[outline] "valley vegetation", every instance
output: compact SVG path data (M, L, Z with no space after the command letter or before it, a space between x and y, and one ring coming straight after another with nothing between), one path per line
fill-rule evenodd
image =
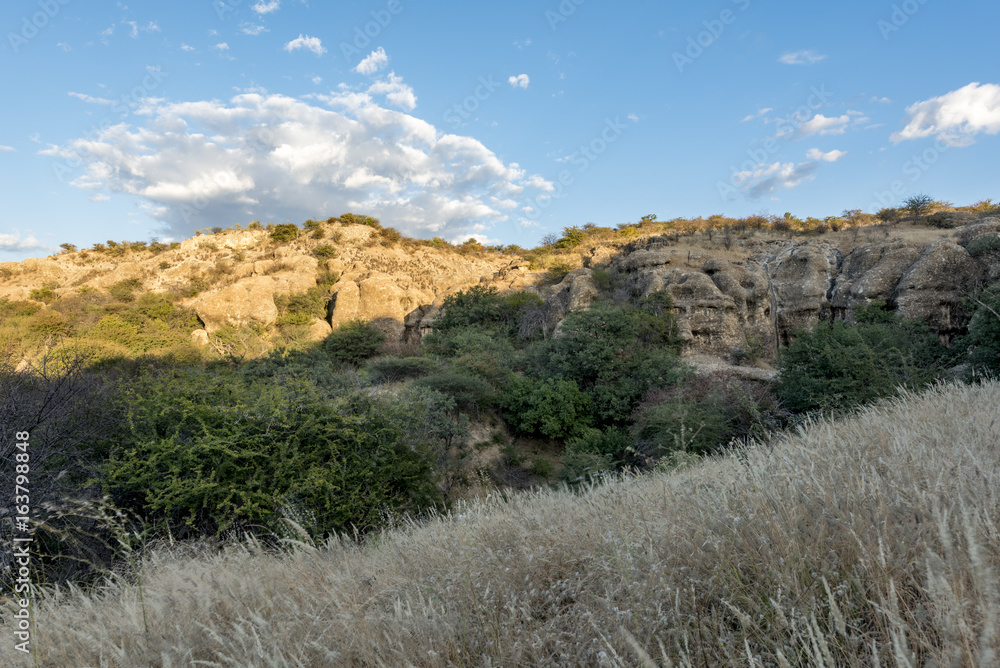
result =
M1000 286L986 284L969 293L961 337L946 346L924 323L903 319L882 302L857 307L851 321L822 321L769 359L762 349L742 353L780 372L773 383L732 371L698 372L685 361L674 305L667 290L640 296L623 291L614 272L594 273L601 294L589 308L571 312L552 329L537 291L474 286L447 296L431 332L418 343L393 341L369 321L344 322L319 342L305 336L309 323L323 317L334 274L326 270L306 292L275 299L279 314L273 330L222 328L201 348L190 341L199 320L183 301L212 284L208 276L172 292L144 292L134 280L58 295L56 286L40 286L28 300L0 300L0 415L4 488L12 488L13 432L30 430L36 540L33 561L40 665L342 665L498 665L926 665L987 665L998 648L997 518L997 385L988 379L1000 371ZM994 213L988 201L962 210L920 201L869 220L856 211L815 225L792 216L660 222L653 216L616 229L581 226L532 250L411 240L365 216L270 226L270 241L278 246L310 235L317 258L338 254L337 225L361 223L378 231L372 243L426 245L461 254L518 255L554 282L576 265L578 246L612 237L694 235L708 248L729 251L734 236L827 234L834 226L867 234L915 220L947 227L954 216ZM167 253L169 244L130 247L124 242L88 253ZM1000 255L1000 245L983 236L968 246L968 254ZM6 541L13 529L9 505L0 527Z

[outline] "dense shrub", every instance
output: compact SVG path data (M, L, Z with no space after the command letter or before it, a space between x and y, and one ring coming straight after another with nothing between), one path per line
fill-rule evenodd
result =
M486 330L494 330L498 335L510 338L516 337L520 316L527 310L542 305L542 299L536 294L522 291L502 296L495 287L473 286L467 290L459 292L445 299L441 316L434 323L434 332L446 332L460 328L473 327Z
M433 372L438 369L438 365L434 360L424 357L386 357L372 360L365 366L372 379L377 382L393 382L420 377Z
M420 387L442 394L453 399L458 408L481 410L495 399L495 390L487 381L457 369L453 369L430 374L418 379L415 384Z
M507 422L517 431L527 434L536 434L555 439L564 439L583 433L593 422L590 397L582 392L573 380L548 378L537 380L522 376L515 376L504 391L502 401Z
M314 256L321 260L331 259L337 255L337 250L333 245L326 244L315 247L312 252Z
M277 243L282 243L294 240L298 235L298 228L295 224L289 223L285 223L276 225L271 233L270 238Z
M776 392L789 409L797 412L815 410L846 410L878 398L893 395L899 387L918 388L931 383L948 362L951 354L925 324L899 317L877 305L856 307L854 314L856 323L838 321L818 324L812 332L798 332L793 344L779 352L778 364L780 371Z
M51 287L43 287L41 288L32 289L29 294L29 298L34 301L37 301L45 303L49 303L57 299L57 295Z
M433 479L429 443L414 442L416 416L398 401L387 402L359 393L336 399L325 395L304 379L281 378L281 382L246 380L237 375L189 371L146 377L131 390L131 412L127 432L112 449L106 469L106 487L118 506L132 511L176 537L218 534L230 528L262 535L280 531L280 517L293 516L315 538L356 528L363 530L381 525L387 511L422 510L442 501Z
M595 418L601 424L625 424L638 403L649 391L672 384L680 376L681 368L676 351L679 346L674 317L669 305L669 296L664 293L644 303L642 307L623 307L597 303L588 310L569 314L560 326L560 335L535 346L529 353L530 363L540 376L571 380L592 398Z
M983 255L1000 252L1000 235L992 234L980 237L969 243L966 247L967 252L973 257L979 257Z
M142 281L136 278L120 281L109 287L108 291L111 296L117 300L123 302L131 302L135 300L134 292L138 289L142 287Z
M972 373L976 375L985 375L1000 376L1000 285L996 285L978 295L976 304L977 308L968 326L968 334L960 343L960 347L969 350L969 360Z
M773 392L763 383L745 380L726 374L691 375L672 387L651 394L636 411L632 432L637 442L637 464L646 465L673 450L703 454L730 444L736 439L751 437L765 438L786 425L788 415Z
M357 366L367 359L378 353L386 339L385 334L375 326L361 321L353 321L343 324L323 341L322 348L328 357L340 364L349 364Z

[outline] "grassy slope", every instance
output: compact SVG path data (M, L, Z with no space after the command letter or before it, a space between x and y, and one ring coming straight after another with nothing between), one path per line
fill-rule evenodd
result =
M644 665L668 665L811 665L871 666L873 650L885 665L991 665L1000 646L1000 595L996 573L1000 565L1000 419L1000 382L977 387L949 386L868 409L852 420L816 423L773 447L752 449L735 458L710 459L691 469L613 482L580 495L549 491L476 502L422 526L404 526L360 548L347 541L276 557L243 546L212 555L150 557L141 574L147 633L137 586L113 584L97 594L63 593L37 608L39 666L175 666L186 665L247 666ZM11 630L0 625L0 636L12 638Z

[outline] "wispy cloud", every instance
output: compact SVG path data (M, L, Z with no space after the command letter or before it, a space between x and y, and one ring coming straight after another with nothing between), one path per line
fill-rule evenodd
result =
M244 22L240 24L240 31L244 34L251 36L258 36L261 34L270 31L263 25Z
M320 38L313 37L300 34L299 37L287 43L284 47L286 51L290 52L301 49L305 49L314 53L318 56L321 56L328 51L322 44Z
M828 152L824 152L817 148L812 148L807 153L807 158L814 161L835 162L841 159L847 155L847 152L839 150L832 150Z
M0 145L0 152L12 152L16 151L16 149L12 147L4 145Z
M826 55L819 54L812 50L805 50L801 51L786 53L779 57L779 62L790 65L809 65L814 64L826 59Z
M80 100L89 104L95 104L109 106L115 104L115 101L109 99L90 96L90 95L74 92L68 92L69 96Z

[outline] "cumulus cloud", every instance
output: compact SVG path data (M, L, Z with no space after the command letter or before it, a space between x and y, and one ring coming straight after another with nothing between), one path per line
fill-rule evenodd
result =
M222 42L217 44L213 47L213 48L219 51L228 51L230 48L227 42Z
M42 250L45 248L32 234L22 238L21 234L15 231L13 234L9 233L0 233L0 252L31 251Z
M992 135L1000 133L1000 85L974 82L962 88L928 100L916 103L907 108L906 125L902 131L893 134L890 138L894 143L930 136L936 136L948 145L959 146L973 143L975 135L982 133Z
M786 53L779 57L779 62L790 65L811 65L826 59L826 55L819 54L812 50L804 50L802 51L792 52Z
M818 164L817 162L793 163L786 163L777 162L770 164L761 164L752 170L735 173L735 180L750 199L758 199L763 196L779 191L793 188L813 178Z
M397 76L394 72L390 72L387 78L376 82L367 89L368 94L377 95L384 95L387 101L394 106L408 110L412 110L416 107L417 99L412 88L404 83L401 77Z
M194 52L195 48L187 44L183 43L182 42L181 47L180 47L182 51L189 52Z
M527 89L530 83L530 77L526 74L522 74L518 75L509 77L508 81L513 87L518 88Z
M287 43L283 48L289 52L300 49L306 49L320 56L327 52L326 48L322 46L322 42L319 38L307 36L300 34L299 37Z
M127 194L137 199L141 208L164 225L163 234L181 238L208 224L226 226L255 219L296 220L356 211L371 214L411 235L456 238L502 222L515 222L510 218L517 203L537 193L555 190L551 183L503 161L474 138L444 133L425 121L379 104L369 91L341 89L334 93L303 100L280 95L241 94L228 101L169 102L159 99L144 100L139 126L122 123L40 153L69 161L83 160L84 170L71 184L85 190ZM391 77L383 85L402 85Z
M841 159L847 155L847 152L838 150L832 150L828 152L824 152L817 148L812 148L807 153L807 158L816 161L835 162Z
M816 114L813 118L799 126L795 133L798 138L803 138L815 135L836 135L843 134L851 119L847 113L838 117L827 117L821 114Z
M380 47L376 50L371 52L371 54L360 62L354 69L355 72L365 75L370 75L375 73L384 67L388 62L388 57L383 47Z
M261 15L273 12L280 8L280 0L271 0L269 3L262 0L252 6L253 11Z

